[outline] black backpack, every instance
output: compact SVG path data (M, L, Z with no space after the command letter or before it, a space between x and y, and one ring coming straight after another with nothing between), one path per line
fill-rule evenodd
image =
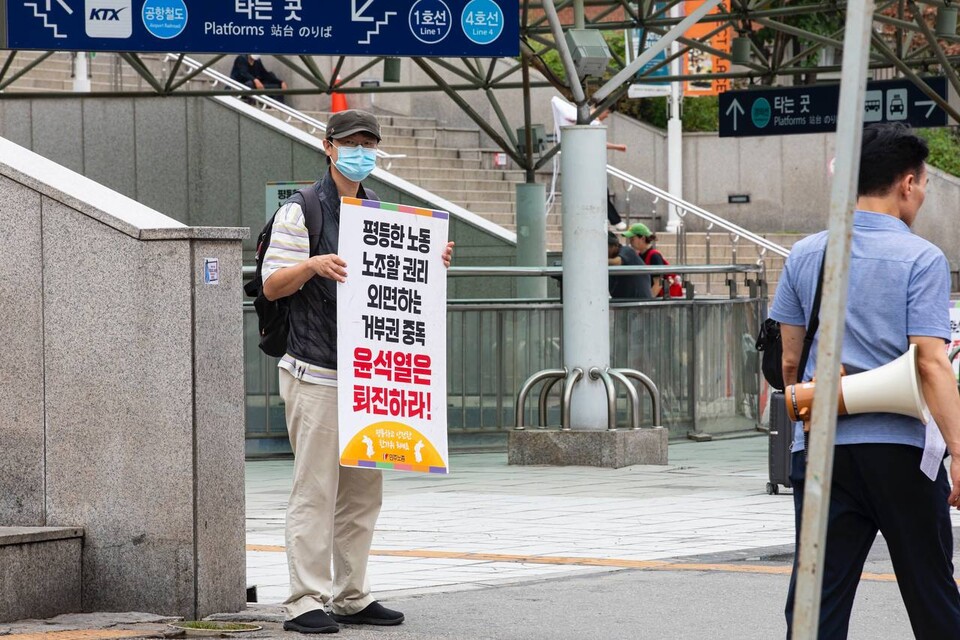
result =
M260 340L259 347L266 354L273 357L281 357L286 354L289 329L289 297L271 301L263 295L262 269L264 257L270 245L276 211L258 235L256 250L256 271L254 277L243 287L247 296L255 298L254 305L258 318ZM318 235L322 232L323 218L320 200L315 184L299 190L283 203L298 203L303 210L305 224L311 236ZM314 255L316 249L311 242L310 255Z

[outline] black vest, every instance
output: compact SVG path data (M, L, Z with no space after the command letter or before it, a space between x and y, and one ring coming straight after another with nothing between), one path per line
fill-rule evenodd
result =
M337 369L337 283L333 280L314 275L297 293L290 296L289 331L287 353L301 361L329 369ZM322 229L308 228L311 256L338 253L340 213L340 197L329 169L324 178L314 185L318 192L322 211ZM356 197L373 201L379 199L372 190L366 190L361 184Z

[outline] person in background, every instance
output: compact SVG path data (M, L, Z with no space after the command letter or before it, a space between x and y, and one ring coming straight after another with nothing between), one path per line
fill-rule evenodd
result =
M623 221L621 216L615 205L613 193L608 188L607 193L607 216L609 225L619 231L623 231L627 229L627 224Z
M657 239L656 235L644 223L635 223L623 235L627 238L631 246L640 257L644 264L651 266L664 266L669 264L660 251L653 247ZM684 294L681 279L677 275L670 274L662 276L651 276L651 285L654 297L664 297L664 286L667 286L671 298L682 298Z
M287 83L279 78L276 74L266 69L261 60L261 56L257 54L237 55L230 74L232 79L245 85L251 89L261 90L266 89L287 89ZM270 96L281 103L285 103L285 96L280 94Z
M551 105L554 122L554 133L556 142L561 143L561 127L571 126L577 123L577 110L576 106L559 96L552 96ZM555 156L553 162L553 168L551 184L546 204L547 210L551 208L556 198L560 164L559 157ZM609 115L609 110L605 110L599 113L595 111L591 113L592 120L590 126L599 126ZM626 145L613 143L608 141L606 145L606 149L626 152ZM608 203L608 218L609 216L609 201Z
M609 292L612 299L652 299L653 295L651 290L649 277L641 273L636 274L609 276ZM634 250L628 246L621 245L617 236L613 232L608 232L608 265L613 266L641 266L642 262Z

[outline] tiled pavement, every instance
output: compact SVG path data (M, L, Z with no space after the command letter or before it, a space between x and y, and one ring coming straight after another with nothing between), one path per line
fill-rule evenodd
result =
M384 504L375 535L370 578L377 595L442 591L610 570L610 566L583 566L609 559L614 567L631 562L714 554L788 544L793 540L792 497L766 495L766 439L760 436L703 443L671 442L668 466L639 466L616 470L579 467L508 467L505 454L464 454L451 457L452 474L445 477L386 472ZM292 461L264 461L247 463L247 502L248 584L257 584L260 603L280 602L286 597L288 584L283 535L284 512L292 473Z
M375 536L369 572L375 596L404 595L480 588L491 585L638 567L641 562L693 556L742 557L772 552L789 554L793 540L793 506L789 490L774 496L766 495L767 467L766 437L758 436L701 443L671 442L667 466L637 466L616 470L581 467L508 467L505 454L452 455L450 476L425 476L386 471L384 501ZM284 515L293 461L264 461L247 463L247 502L248 584L257 585L260 603L280 603L287 597L288 581L284 544ZM960 525L960 513L953 511L954 526Z

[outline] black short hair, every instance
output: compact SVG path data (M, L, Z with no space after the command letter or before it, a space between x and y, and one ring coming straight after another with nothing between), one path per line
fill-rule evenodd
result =
M929 154L929 149L925 140L921 138L908 126L901 123L879 123L866 126L863 131L858 184L858 196L885 196L895 184L906 175L911 173L921 175L924 169L924 163Z

